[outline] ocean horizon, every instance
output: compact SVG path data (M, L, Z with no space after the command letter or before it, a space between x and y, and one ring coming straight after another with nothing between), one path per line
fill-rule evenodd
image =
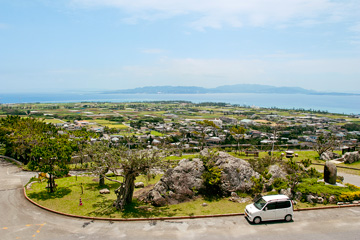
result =
M319 95L297 94L271 94L249 93L229 93L199 94L108 94L89 92L83 92L81 93L6 93L0 94L0 104L32 103L56 103L89 102L137 102L160 101L190 101L195 103L208 102L221 102L231 104L237 104L241 106L254 106L267 108L296 109L315 110L326 111L330 113L351 114L357 115L360 114L360 95L347 95L343 96L333 95Z

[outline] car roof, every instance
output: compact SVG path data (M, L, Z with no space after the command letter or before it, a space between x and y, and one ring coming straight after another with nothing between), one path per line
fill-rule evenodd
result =
M280 194L278 195L269 195L261 197L266 201L266 202L278 200L289 200L289 197L285 195Z

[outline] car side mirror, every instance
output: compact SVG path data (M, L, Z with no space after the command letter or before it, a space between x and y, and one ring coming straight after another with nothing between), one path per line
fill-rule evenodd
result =
M264 211L267 211L269 209L266 207L265 206Z

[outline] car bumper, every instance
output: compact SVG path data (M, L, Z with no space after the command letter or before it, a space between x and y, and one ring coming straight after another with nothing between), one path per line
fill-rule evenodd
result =
M245 214L245 218L247 218L251 223L253 221L253 217L250 215L245 211L244 216Z

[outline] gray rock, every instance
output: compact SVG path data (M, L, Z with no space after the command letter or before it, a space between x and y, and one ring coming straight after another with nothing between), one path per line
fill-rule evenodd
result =
M336 204L337 203L337 199L336 196L332 195L329 197L329 203L332 204Z
M268 173L271 174L271 178L264 184L266 189L272 185L274 183L275 179L281 178L282 179L286 179L287 174L285 170L278 165L272 165L268 167L269 171Z
M178 166L173 169L169 169L163 176L160 180L154 187L144 198L144 200L156 206L163 206L167 204L174 204L186 201L190 199L195 195L194 191L198 191L202 187L203 181L201 177L204 170L203 162L199 159L184 159L179 162Z
M208 206L208 204L206 203L202 203L203 208L204 207Z
M360 161L360 155L358 151L354 151L356 152L348 152L343 155L344 163L346 163L350 164L355 162Z
M239 198L238 194L235 192L231 192L231 197L235 198Z
M135 184L135 188L144 188L144 186L145 186L143 182L136 182Z
M280 190L280 194L281 194L288 196L291 200L293 197L293 195L291 191L291 188L287 188L289 189L282 189Z
M321 197L317 197L316 199L316 203L323 204L324 203L324 199Z
M302 198L302 193L300 192L296 192L294 198L295 200L300 201Z
M104 189L99 190L99 193L102 194L110 194L110 190L106 188Z
M310 194L311 195L307 195L306 197L306 201L310 203L315 203L316 201L316 197Z
M320 160L324 160L326 161L335 159L340 158L340 155L331 151L327 151L323 153L322 153L320 157Z
M226 153L220 152L219 157L215 165L221 169L222 169L221 190L225 193L229 193L233 191L238 191L243 192L248 191L252 188L253 184L250 177L254 177L258 178L259 174L252 169L249 163L241 159L236 158Z
M336 184L337 174L337 169L335 164L328 161L325 163L324 170L324 181L327 183L332 184Z

